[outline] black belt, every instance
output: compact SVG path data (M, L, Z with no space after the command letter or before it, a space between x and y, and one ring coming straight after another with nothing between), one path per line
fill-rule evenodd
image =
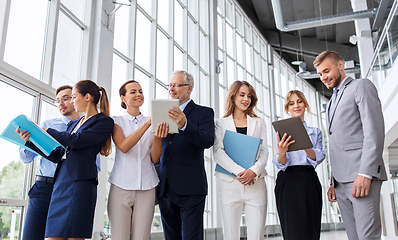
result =
M36 181L41 181L47 183L53 183L54 181L55 180L51 177L37 176L36 177Z

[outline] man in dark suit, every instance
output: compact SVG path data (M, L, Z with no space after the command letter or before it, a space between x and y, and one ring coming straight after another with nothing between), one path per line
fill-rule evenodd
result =
M180 106L168 111L168 115L177 125L179 129L179 133L175 134L170 134L165 138L162 139L162 155L160 159L159 177L160 181L158 188L157 193L164 231L165 240L203 240L203 216L207 191L207 181L204 164L204 149L212 146L214 142L214 111L210 108L195 104L190 97L194 84L194 79L190 74L184 71L177 71L172 74L169 85L169 93L171 98L180 100Z
M361 240L380 239L381 235L380 202L380 191L382 183L387 177L382 156L384 145L384 138L385 130L382 109L376 88L369 79L354 79L346 75L344 68L344 61L338 53L328 50L321 53L313 63L327 88L335 90L328 105L326 114L327 132L329 136L329 153L331 168L331 176L332 184L327 193L329 201L338 202L346 231L350 240Z

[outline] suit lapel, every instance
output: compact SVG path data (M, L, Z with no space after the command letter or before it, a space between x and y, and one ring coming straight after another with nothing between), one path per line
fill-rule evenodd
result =
M348 77L344 85L340 91L339 92L334 104L334 107L331 113L330 121L329 126L329 131L335 114L335 113L341 98L343 96L344 92L348 85L353 79L350 77ZM330 105L330 101L329 100L328 109L327 113L328 115Z
M247 116L247 135L249 136L253 136L254 133L256 128L257 123L257 119L255 118L253 118L248 115Z

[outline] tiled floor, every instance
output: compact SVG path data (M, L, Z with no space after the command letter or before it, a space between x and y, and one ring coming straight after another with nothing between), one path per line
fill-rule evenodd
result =
M321 235L320 240L337 240L335 239L342 240L348 240L348 238L345 231L333 231L329 232L322 232ZM283 240L283 237L281 236L279 237L272 237L264 238L267 240Z

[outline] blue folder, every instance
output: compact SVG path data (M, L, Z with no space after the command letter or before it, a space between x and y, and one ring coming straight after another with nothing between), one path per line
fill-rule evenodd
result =
M60 146L64 148L63 146L50 135L24 115L19 115L11 121L0 136L2 138L17 145L30 151L34 152L39 155L37 152L26 146L25 147L26 141L22 140L19 134L14 131L20 126L22 130L26 130L31 133L30 140L34 145L38 148L48 157L52 151L56 148Z
M248 169L254 165L256 161L259 152L260 146L263 140L259 138L254 137L227 130L226 131L223 140L224 150L229 157L236 163L246 169ZM233 177L237 176L229 172L223 168L217 163L215 170L221 173L229 175Z

